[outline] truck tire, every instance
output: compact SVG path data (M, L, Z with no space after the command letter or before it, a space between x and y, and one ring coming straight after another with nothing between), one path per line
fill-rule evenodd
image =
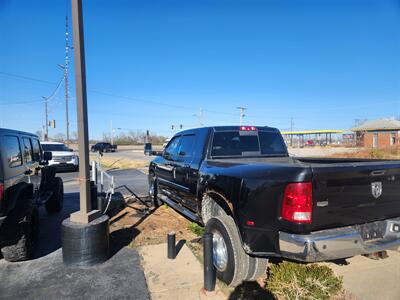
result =
M268 259L264 258L256 257L249 256L249 266L247 274L245 280L248 281L254 281L263 276L267 274L266 273L268 265Z
M162 203L161 200L158 199L157 192L157 180L154 173L150 172L149 175L149 192L148 190L149 198L154 208L155 208L159 207Z
M30 207L28 211L29 213L22 220L14 219L11 223L7 224L5 230L9 230L14 236L10 238L10 240L3 242L7 245L1 248L1 253L5 260L11 262L21 261L30 259L33 255L36 248L38 236L39 226L39 219L38 212L36 207Z
M213 233L213 256L214 266L216 267L217 277L228 285L234 287L242 283L246 278L249 268L249 256L244 252L238 230L234 221L230 216L224 215L214 217L210 218L206 225L206 232Z
M61 178L59 177L55 177L53 183L52 188L53 186L53 193L49 200L45 203L45 206L48 213L56 213L61 211L63 206L64 192L63 182Z

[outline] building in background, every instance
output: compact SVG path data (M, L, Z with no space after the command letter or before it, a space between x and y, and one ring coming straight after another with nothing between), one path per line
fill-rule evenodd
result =
M351 131L355 132L356 138L356 145L361 147L372 148L383 148L392 146L399 145L399 141L400 121L393 119L379 119L367 121L362 124L357 126L350 129Z

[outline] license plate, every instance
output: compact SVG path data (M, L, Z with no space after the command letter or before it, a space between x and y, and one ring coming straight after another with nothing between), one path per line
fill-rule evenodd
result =
M378 222L377 222L366 224L365 224L358 226L359 233L360 233L362 237L365 241L383 238L384 235L386 230L386 222L382 221Z

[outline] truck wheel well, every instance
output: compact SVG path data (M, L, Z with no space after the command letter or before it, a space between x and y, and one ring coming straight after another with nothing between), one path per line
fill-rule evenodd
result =
M232 210L228 204L226 197L220 193L213 190L207 190L203 195L201 205L201 215L203 223L206 224L209 219L216 216L225 215L232 216L233 214Z

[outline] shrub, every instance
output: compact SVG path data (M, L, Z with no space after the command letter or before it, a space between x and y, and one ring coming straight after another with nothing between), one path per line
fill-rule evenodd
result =
M299 300L328 299L338 294L342 289L342 278L335 276L332 270L328 267L315 264L311 264L309 265L290 262L284 262L280 264L271 265L270 270L270 276L267 282L267 289L278 299L292 300L293 299Z
M191 222L188 227L189 230L198 236L202 236L204 234L205 230L205 228L194 222Z

